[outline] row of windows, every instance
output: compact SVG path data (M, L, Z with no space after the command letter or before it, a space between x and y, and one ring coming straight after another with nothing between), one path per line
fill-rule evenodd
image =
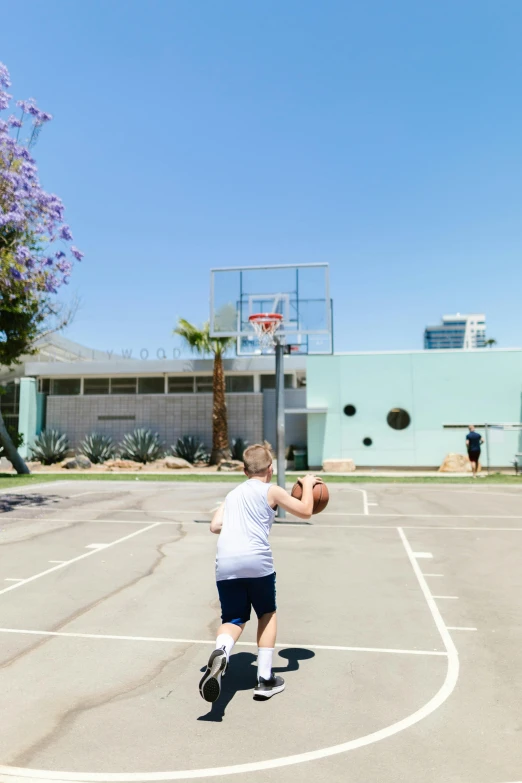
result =
M84 378L83 387L83 395L96 395L165 394L165 380L163 376L151 377ZM212 393L212 376L174 376L167 379L168 394L207 393ZM46 394L57 395L79 395L81 391L81 378L55 379L40 379L40 391ZM226 392L254 392L254 377L250 375L230 375L225 377ZM260 390L275 389L275 375L260 375ZM285 375L285 388L292 388L293 375Z

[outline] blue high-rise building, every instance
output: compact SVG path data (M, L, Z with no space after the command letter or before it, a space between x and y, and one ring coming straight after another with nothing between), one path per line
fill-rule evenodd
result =
M441 325L427 326L424 335L424 349L474 349L486 347L486 326L484 314L471 314L465 315L457 314L443 316Z

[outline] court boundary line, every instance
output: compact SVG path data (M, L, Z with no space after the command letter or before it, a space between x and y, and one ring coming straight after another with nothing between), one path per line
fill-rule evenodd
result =
M144 772L128 773L78 773L63 771L41 770L0 765L0 776L10 783L27 783L27 779L51 781L66 781L70 783L150 783L154 781L164 781L183 780L241 774L285 767L330 757L370 745L399 733L409 728L435 712L451 695L458 681L459 669L458 652L429 587L416 560L408 540L401 527L395 529L399 534L406 553L446 650L447 667L444 682L434 696L417 710L406 717L377 731L347 742L321 749L269 760L219 767L148 773Z
M0 628L0 634L25 635L48 637L95 640L162 643L175 644L208 645L215 645L215 640L208 640L162 637L151 637L105 634L98 634L75 632L58 632L39 630ZM324 651L379 653L447 657L447 652L435 650L404 649L314 644L292 642L276 643L276 648L285 649L295 647ZM235 646L258 647L256 642L238 641Z

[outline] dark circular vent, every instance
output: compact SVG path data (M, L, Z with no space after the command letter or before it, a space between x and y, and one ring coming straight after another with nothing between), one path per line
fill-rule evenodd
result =
M408 412L401 408L394 408L388 413L387 418L387 422L390 427L396 430L402 430L408 427L411 422L411 418Z
M366 436L363 440L363 444L366 446L371 446L373 442L371 438L367 437Z
M354 416L356 413L356 409L354 405L350 404L349 404L344 407L344 414L347 416Z

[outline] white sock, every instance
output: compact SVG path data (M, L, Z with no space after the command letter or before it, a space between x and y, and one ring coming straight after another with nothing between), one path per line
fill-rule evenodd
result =
M226 648L227 662L235 643L234 639L231 635L227 634L219 634L216 640L216 649Z
M257 663L258 667L258 681L260 677L266 680L270 680L272 673L272 664L274 648L258 648L258 655Z

